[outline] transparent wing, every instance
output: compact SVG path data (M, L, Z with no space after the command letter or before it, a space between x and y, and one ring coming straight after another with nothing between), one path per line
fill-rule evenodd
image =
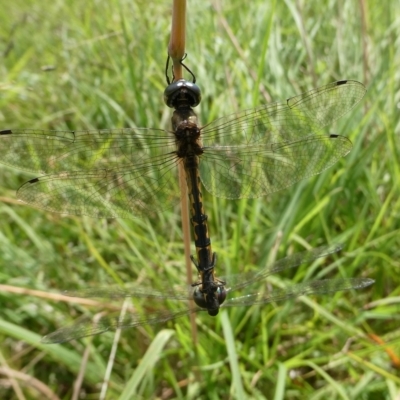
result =
M184 308L178 311L174 311L162 309L165 306L163 302L158 300L166 299L182 301L192 300L194 288L195 287L184 285L174 287L160 291L147 287L134 287L128 288L112 287L92 288L76 291L66 291L62 294L73 297L88 298L121 299L129 297L136 298L141 298L149 301L143 304L149 309L149 312L141 313L135 313L129 312L121 319L120 313L112 313L98 318L82 317L69 326L64 327L44 337L41 342L48 343L61 343L75 339L98 334L108 331L112 331L118 328L124 328L135 327L148 324L153 324L165 322L203 309L198 307L192 308ZM154 308L161 308L161 310L154 310Z
M268 276L294 268L306 263L309 263L319 258L339 252L344 247L340 244L329 245L323 246L307 251L296 253L279 260L258 271L223 277L219 278L227 284L225 286L227 291L233 291L247 287L255 283L266 279Z
M152 157L152 164L145 164L141 166L133 164L129 167L98 170L65 172L32 179L21 186L17 193L19 199L36 207L63 214L84 215L100 218L128 218L154 215L163 210L172 207L175 203L180 192L177 183L176 157L173 155L163 156L160 161Z
M176 157L174 153L175 147L172 134L161 130L143 129L118 129L114 130L69 132L19 130L15 131L4 131L0 136L0 150L5 155L0 162L22 169L42 173L52 172L52 174L30 180L19 189L18 194L19 199L36 207L60 213L112 218L116 217L129 218L154 214L173 205L179 194L177 183Z
M278 289L267 292L259 292L229 299L224 302L221 307L245 306L265 304L273 302L277 302L286 300L309 294L325 294L339 291L364 288L374 283L374 280L367 278L352 278L350 279L336 279L318 280L310 282L306 282L290 286L284 289Z
M229 198L255 198L284 189L303 179L320 173L334 164L342 157L349 153L352 147L351 141L344 137L336 135L328 136L308 136L300 140L288 143L278 143L243 146L226 146L205 148L200 164L200 172L201 180L206 189L215 196Z
M204 147L232 145L253 145L262 144L266 145L296 141L315 133L350 111L363 97L366 92L364 85L356 81L348 80L342 80L309 91L282 102L273 103L220 118L202 127L202 138Z
M162 290L156 290L150 287L126 287L122 288L118 286L103 287L97 288L91 288L75 291L64 291L63 294L70 297L87 298L123 299L129 297L135 298L158 299L187 300L192 300L195 287L188 285L174 285L170 288L166 288Z
M57 343L61 343L84 337L103 333L109 331L114 331L119 328L123 329L140 326L148 324L154 324L166 322L202 310L201 308L188 308L177 311L169 311L165 310L156 312L151 312L143 314L132 313L128 313L121 319L121 314L115 313L97 318L90 318L85 316L80 318L76 322L69 326L64 327L43 337L41 341L46 344Z
M142 167L150 164L153 157L157 158L164 154L175 150L173 134L160 129L129 128L125 129L91 130L83 131L54 131L19 129L21 130L10 129L0 131L0 163L8 165L22 170L44 174L56 173L68 171L113 169L117 167L134 166L138 165Z
M300 180L320 173L334 164L351 150L351 141L339 135L315 135L318 131L350 111L363 97L366 91L365 87L359 82L347 80L332 83L291 98L284 102L265 105L254 109L241 112L215 120L201 129L204 152L200 165L200 177L206 189L214 195L227 198L254 198L278 191L292 185Z

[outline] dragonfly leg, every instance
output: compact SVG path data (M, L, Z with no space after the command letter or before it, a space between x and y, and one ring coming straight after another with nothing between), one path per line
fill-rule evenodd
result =
M193 255L190 255L190 258L192 262L196 267L197 269L199 268L199 264L198 263L195 259Z

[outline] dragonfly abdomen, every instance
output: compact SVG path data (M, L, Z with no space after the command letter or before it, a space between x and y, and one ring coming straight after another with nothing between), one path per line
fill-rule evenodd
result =
M195 155L183 158L183 165L185 170L188 190L190 212L194 235L194 240L196 249L198 264L198 268L203 271L214 267L214 258L211 247L211 242L209 234L207 222L208 218L204 210L200 185L201 183L199 173L199 157Z

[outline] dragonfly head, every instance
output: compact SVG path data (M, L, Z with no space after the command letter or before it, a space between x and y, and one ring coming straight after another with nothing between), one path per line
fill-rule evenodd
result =
M227 293L224 286L217 284L213 283L207 290L201 288L201 286L196 287L193 293L193 300L198 306L207 310L210 316L215 316L218 314L221 304L225 301Z
M178 108L183 106L190 107L196 107L200 103L201 99L201 92L199 87L195 84L184 79L180 79L168 85L164 92L164 101L168 107L173 108Z

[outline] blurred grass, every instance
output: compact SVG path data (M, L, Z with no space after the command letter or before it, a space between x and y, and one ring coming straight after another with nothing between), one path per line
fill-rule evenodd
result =
M127 330L122 333L107 392L108 400L122 396L128 382L134 382L135 398L161 398L214 399L240 398L239 389L253 399L396 399L400 394L399 366L400 348L400 241L399 136L400 72L400 10L396 2L361 1L311 2L285 0L262 2L189 2L187 64L195 73L204 96L198 112L203 122L271 100L280 100L335 80L354 79L365 83L369 91L360 106L330 129L351 138L355 147L349 155L323 174L270 197L256 200L229 201L204 194L214 249L219 255L218 273L223 275L261 268L271 257L271 247L278 241L277 259L288 253L334 241L346 243L346 250L324 262L301 266L291 275L271 277L271 283L279 285L320 277L370 277L376 280L374 287L269 306L228 310L229 320L198 315L199 345L194 350L186 317L163 326L176 331L143 374L136 373L162 326ZM161 101L165 85L164 70L170 22L170 2L116 1L44 1L18 0L3 4L0 16L0 128L89 129L134 126L169 128L170 111ZM0 166L0 283L47 292L136 281L155 287L184 280L183 249L178 207L150 220L96 220L88 218L66 218L17 204L14 191L30 176ZM86 345L91 349L79 393L88 400L98 398L113 338L111 333L57 347L41 345L36 339L75 319L85 307L2 291L0 297L1 366L33 376L63 399L71 398ZM40 389L17 379L13 386L0 388L1 399L17 398L16 384L28 399L42 397ZM362 22L361 4L365 6L365 27Z

